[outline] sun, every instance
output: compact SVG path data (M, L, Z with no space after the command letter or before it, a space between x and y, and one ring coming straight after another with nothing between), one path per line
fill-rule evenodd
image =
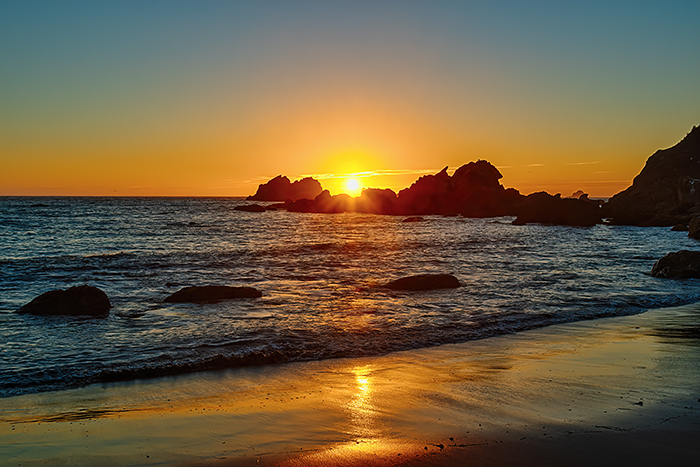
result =
M362 190L362 185L360 181L356 178L348 178L345 182L345 192L349 195L354 197L359 196Z

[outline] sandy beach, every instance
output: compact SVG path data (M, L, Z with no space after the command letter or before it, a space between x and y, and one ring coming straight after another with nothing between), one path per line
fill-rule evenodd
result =
M700 303L689 306L652 310L640 315L557 325L516 334L427 349L393 353L381 357L331 360L193 374L184 376L119 383L0 399L0 463L7 466L90 465L122 466L367 465L694 465L700 455Z

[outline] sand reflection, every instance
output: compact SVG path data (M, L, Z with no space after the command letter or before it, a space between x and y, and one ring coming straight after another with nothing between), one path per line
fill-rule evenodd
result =
M354 377L355 389L351 400L345 407L349 414L350 427L347 432L358 439L358 441L365 442L380 436L381 432L377 417L377 410L373 402L374 393L373 374L373 365L356 366L351 370Z

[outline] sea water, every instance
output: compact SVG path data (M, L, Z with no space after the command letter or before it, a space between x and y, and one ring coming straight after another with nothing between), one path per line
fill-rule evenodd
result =
M246 201L237 198L22 198L0 197L0 397L81 386L86 384L282 362L376 355L401 350L462 342L564 322L638 313L650 308L694 302L700 300L700 279L657 279L648 274L655 261L670 251L700 248L700 243L670 229L603 225L587 228L511 224L513 218L470 219L459 217L426 216L424 222L404 223L402 217L362 214L310 214L279 211L252 213L233 210ZM113 306L108 317L33 316L14 312L43 292L83 284L95 286L106 292ZM169 294L190 285L247 285L261 290L263 297L202 304L170 304L163 301ZM390 280L422 273L451 273L461 281L461 288L420 292L391 291L380 286Z

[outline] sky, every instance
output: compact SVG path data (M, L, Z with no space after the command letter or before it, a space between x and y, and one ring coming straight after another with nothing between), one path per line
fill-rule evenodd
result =
M0 0L0 195L191 196L244 196L254 193L258 185L280 174L296 179L312 175L334 194L344 192L346 180L357 179L362 186L401 190L422 175L485 158L502 172L502 184L526 194L541 190L568 195L580 189L594 196L608 197L628 187L651 153L678 143L700 120L700 1L688 1L447 1L294 1L131 0L73 1Z

